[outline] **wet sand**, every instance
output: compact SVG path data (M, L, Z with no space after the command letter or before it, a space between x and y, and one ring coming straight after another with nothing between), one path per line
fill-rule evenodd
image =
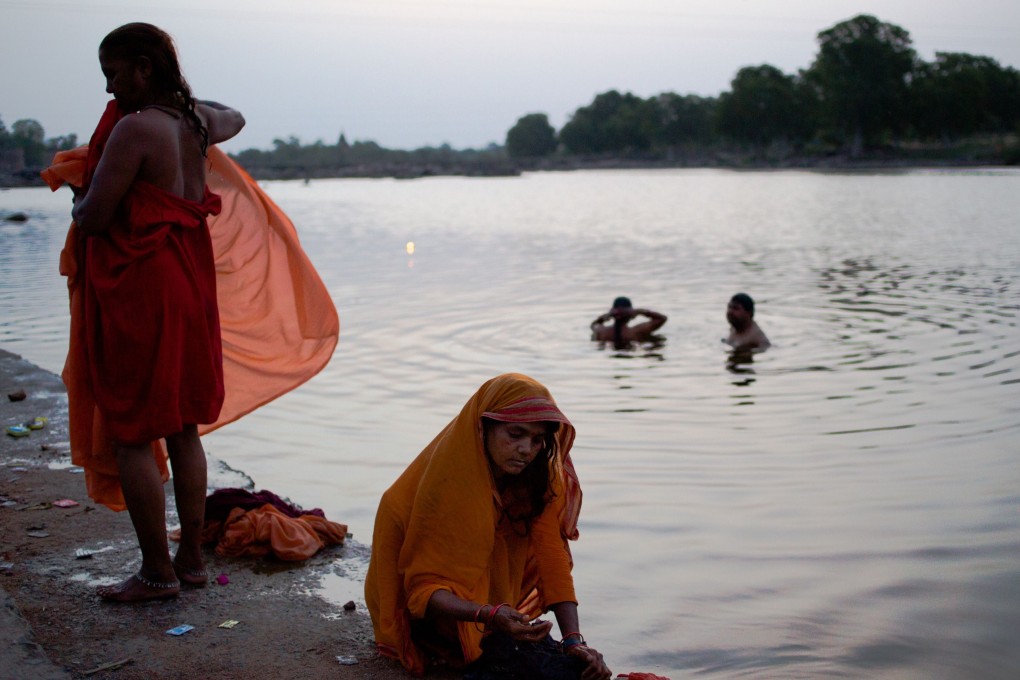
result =
M82 473L69 465L66 394L59 377L0 349L0 421L4 428L42 415L49 419L47 426L19 439L4 434L0 441L0 655L3 659L0 678L116 678L120 680L148 678L378 678L384 680L409 677L395 662L379 657L375 650L370 619L361 606L352 612L315 595L320 579L362 546L352 545L327 549L303 563L286 563L270 559L224 558L205 550L210 575L227 574L229 584L183 590L175 600L128 605L100 602L94 588L120 580L139 568L139 555L128 513L115 513L87 498ZM195 628L176 638L165 631L185 623ZM61 498L79 503L67 509L51 504ZM12 402L7 396L23 389L26 399ZM167 484L168 508L173 508L172 485ZM240 622L233 628L218 627L228 619Z

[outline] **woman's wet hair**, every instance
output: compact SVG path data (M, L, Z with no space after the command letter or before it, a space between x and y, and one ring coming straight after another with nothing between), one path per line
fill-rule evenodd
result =
M170 35L152 24L137 22L123 25L109 33L100 44L99 50L110 56L134 61L142 57L148 58L152 66L152 79L157 92L170 98L174 107L180 109L188 122L200 133L202 154L206 154L208 143L208 132L195 110L197 103L181 70L176 48Z
M519 474L509 478L506 490L511 498L510 503L504 502L503 514L514 526L515 531L522 526L521 535L529 533L531 520L541 515L546 505L556 496L550 487L553 474L553 463L556 459L558 448L556 437L560 424L552 421L540 421L547 426L542 448L531 463ZM502 421L482 417L483 443L490 430Z

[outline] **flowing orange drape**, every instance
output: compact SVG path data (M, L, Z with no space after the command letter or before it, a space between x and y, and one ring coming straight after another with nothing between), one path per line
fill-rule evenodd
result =
M203 434L233 421L312 378L329 362L338 340L339 318L328 292L300 245L294 225L247 173L214 146L208 150L208 187L222 198L222 211L208 220L216 271L216 284L222 341L225 399L216 422L199 427ZM125 508L111 442L90 391L84 336L84 315L82 239L86 238L72 221L59 269L68 278L71 318L69 353L62 375L69 393L69 428L73 463L84 467L89 497L117 511ZM65 183L81 187L85 181L88 146L56 154L52 165L41 174L54 191ZM155 442L152 449L164 481L169 478L166 452L161 442Z
M366 600L373 622L377 645L382 653L398 658L409 671L420 676L425 670L426 655L411 641L410 619L423 617L430 597L438 590L448 590L459 597L477 603L509 602L533 617L557 602L575 601L567 539L576 539L581 492L569 453L576 432L543 385L521 374L504 374L485 383L440 434L419 455L384 494L377 513L370 564L365 583ZM485 455L481 417L516 422L559 421L557 456L551 467L551 487L555 497L522 537L500 525L500 499ZM464 662L470 662L479 657L482 633L472 623L458 623L457 630Z

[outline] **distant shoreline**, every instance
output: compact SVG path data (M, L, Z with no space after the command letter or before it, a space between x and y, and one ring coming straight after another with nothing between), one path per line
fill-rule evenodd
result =
M600 170L659 169L798 170L838 171L878 171L932 168L947 168L1018 167L1003 159L1002 154L984 153L966 157L946 157L915 155L876 154L853 158L843 154L830 155L777 157L721 152L698 152L671 159L615 157L582 158L553 156L544 158L470 162L454 161L447 163L369 163L325 167L279 166L244 168L257 180L292 180L374 178L413 179L436 176L489 177L507 177L518 176L526 172ZM39 174L42 168L34 168L0 175L0 189L46 186Z

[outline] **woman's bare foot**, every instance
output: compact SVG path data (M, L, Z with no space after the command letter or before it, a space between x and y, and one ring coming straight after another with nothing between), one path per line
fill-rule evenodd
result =
M198 568L190 568L178 563L176 557L173 564L174 571L181 584L196 587L203 587L208 583L209 575L203 564L200 563Z
M152 581L142 576L139 572L116 585L97 588L97 593L103 600L115 602L136 602L175 598L180 592L180 581L164 582Z

